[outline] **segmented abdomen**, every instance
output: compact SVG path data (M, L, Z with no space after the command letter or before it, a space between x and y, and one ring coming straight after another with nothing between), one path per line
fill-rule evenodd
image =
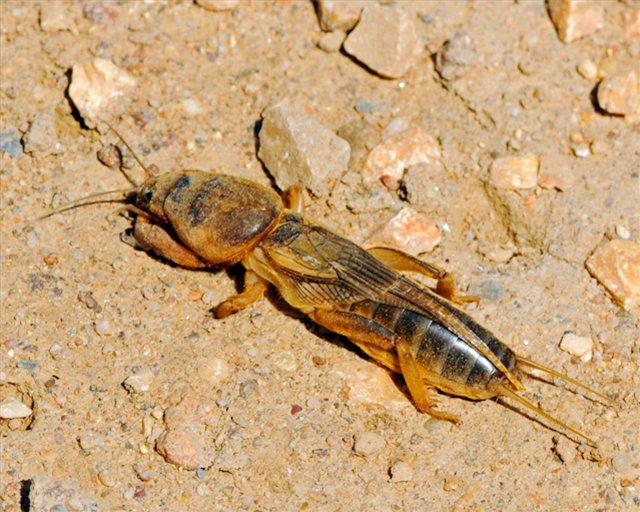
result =
M493 395L490 384L493 379L503 380L501 374L487 359L463 339L432 319L411 310L374 301L364 301L351 306L351 311L372 320L386 328L411 347L414 357L425 371L425 378L434 385L448 392L474 398L482 398ZM477 334L510 371L514 369L516 361L515 354L488 331L480 326L464 313L452 309L451 313L455 315Z

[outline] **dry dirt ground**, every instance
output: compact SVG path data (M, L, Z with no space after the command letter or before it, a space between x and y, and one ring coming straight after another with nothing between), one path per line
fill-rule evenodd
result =
M13 395L34 410L27 419L1 420L0 507L4 510L420 510L640 510L639 452L640 400L638 315L620 308L586 270L584 262L600 243L621 233L640 240L639 129L594 107L595 79L585 79L575 69L580 62L638 58L638 41L624 41L623 11L633 2L605 2L605 28L568 45L559 41L543 2L396 2L416 19L422 52L405 77L391 81L375 75L342 52L324 52L316 44L322 34L311 1L241 2L235 11L211 12L188 1L72 3L66 7L76 29L44 32L39 23L40 2L1 2L1 128L24 134L39 113L55 117L55 130L29 153L1 155L1 399ZM24 227L29 220L71 200L99 191L127 187L122 174L99 163L96 152L116 137L83 127L67 96L71 66L94 56L108 59L137 78L138 86L125 98L116 125L143 160L166 170L197 168L244 176L270 187L272 183L257 157L255 133L263 110L285 98L333 130L360 118L382 127L394 118L406 118L438 139L445 164L440 175L424 177L424 194L414 207L445 229L441 244L425 258L454 272L462 290L479 290L485 300L465 308L520 353L567 373L616 399L612 408L530 378L528 397L600 442L597 450L575 443L499 401L477 402L442 396L442 407L462 417L460 426L433 420L413 408L401 379L393 379L344 341L284 308L275 293L225 321L214 320L208 310L235 290L240 271L198 272L177 268L121 242L132 221L108 204L77 209ZM514 232L485 187L489 164L495 156L530 152L566 180L561 189L536 189L536 207L522 212ZM342 181L329 199L307 197L308 213L361 243L404 199L380 185L373 192ZM184 399L214 406L195 427L211 462L196 472L177 468L155 450L166 423L164 412ZM447 88L435 72L432 53L461 29L470 35L481 58L468 81ZM558 349L567 330L595 341L594 357L586 363ZM598 153L579 158L570 150L578 135L601 142ZM122 382L135 374L150 382L147 392L127 391ZM355 453L353 436L372 436L374 446ZM343 205L354 198L362 207L349 210Z

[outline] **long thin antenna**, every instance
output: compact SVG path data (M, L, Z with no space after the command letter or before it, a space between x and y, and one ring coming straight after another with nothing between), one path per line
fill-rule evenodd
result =
M135 187L132 188L111 190L92 194L71 202L62 207L47 213L30 221L29 224L75 208L96 204L109 203L116 203L114 202L122 203L128 194L130 194L138 189ZM122 194L124 198L120 199L111 199L92 201L93 199L115 193Z

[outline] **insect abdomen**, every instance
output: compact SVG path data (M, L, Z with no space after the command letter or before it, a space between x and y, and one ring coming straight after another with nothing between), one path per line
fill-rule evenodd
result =
M500 374L493 364L462 338L428 317L408 309L372 301L365 301L352 308L357 314L367 317L391 331L409 345L416 360L432 383L437 383L437 387L447 392L472 398L486 398L495 395L490 386L492 379L501 378ZM515 357L512 351L487 331L477 333L509 370L515 366ZM466 316L462 319L475 333L477 325Z

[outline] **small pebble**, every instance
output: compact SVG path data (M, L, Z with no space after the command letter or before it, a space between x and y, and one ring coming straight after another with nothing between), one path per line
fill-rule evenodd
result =
M409 207L405 207L387 222L375 231L363 244L368 247L385 246L399 249L413 255L432 251L441 239L440 229L423 215Z
M148 392L153 381L154 377L153 371L148 368L126 378L123 384L124 388L131 394L139 394Z
M599 281L622 307L628 310L640 305L640 244L630 240L616 239L607 242L598 248L586 262L586 266L591 275Z
M420 128L412 128L396 135L390 136L372 149L365 161L364 172L368 177L379 180L386 177L391 185L399 183L402 179L406 170L411 166L421 163L435 165L440 162L441 156L439 145L433 137Z
M324 33L317 42L317 46L322 50L328 53L333 53L339 51L342 46L344 40L346 36L345 32L341 30L335 30L335 31Z
M103 439L99 436L95 435L91 433L86 433L81 435L78 439L78 443L81 449L88 451L98 448L103 444Z
M323 31L330 31L341 30L348 33L358 22L363 8L370 0L317 0L317 10L320 26Z
M6 397L0 404L0 419L13 419L29 417L33 412L33 410L17 398L13 397Z
M153 478L153 475L151 471L147 468L137 463L135 464L134 465L134 470L136 474L136 475L140 480L144 482L149 481Z
M616 233L618 237L624 240L628 240L629 239L631 235L629 230L623 225L617 225L615 228Z
M413 478L413 468L407 463L403 461L395 461L389 469L390 481L393 483L410 482Z
M582 0L548 0L547 3L549 14L561 41L568 43L585 36L589 35L598 30L604 27L604 9L602 4L598 2L586 2Z
M94 323L94 329L96 333L102 336L108 336L112 334L111 329L111 325L109 321L105 319Z
M529 154L518 156L510 156L499 158L493 161L490 167L490 179L492 184L498 188L509 189L523 189L535 187L537 183L538 171L540 163L538 157L534 155Z
M459 489L463 483L461 479L454 475L446 478L443 483L443 490L447 492L454 491Z
M578 336L572 333L565 333L560 343L561 350L580 358L583 362L587 362L592 359L593 349L593 341L591 337Z
M315 195L327 195L330 189L330 182L339 179L347 169L350 157L350 148L348 143L336 135L328 128L317 121L297 106L281 103L266 110L263 114L263 123L259 134L260 142L259 157L274 178L279 188L284 190L294 185L308 186Z
M350 32L345 41L343 47L346 52L373 71L386 78L398 78L404 75L413 64L420 50L420 43L414 19L399 6L395 7L368 3L362 12L360 21L354 30Z
M214 454L212 449L212 445L208 444L207 439L200 432L194 431L188 428L178 428L167 431L161 435L156 444L156 449L165 459L169 463L187 470L195 470L202 467L209 467L213 460Z
M44 156L62 153L65 149L59 141L56 126L56 118L52 111L46 111L38 114L30 125L29 129L23 138L23 143L25 152Z
M108 470L104 469L98 473L98 478L101 483L106 487L114 487L116 484L115 480L110 475Z
M73 66L71 83L68 90L69 96L87 125L93 127L99 118L109 109L109 117L116 117L115 108L119 105L118 100L131 90L136 84L136 80L127 72L119 68L109 60L96 58Z
M496 302L501 301L504 297L504 290L499 280L491 278L485 278L487 279L473 280L468 289L468 294L474 296L478 296L486 300Z
M10 154L15 160L23 155L23 147L21 143L21 138L20 134L16 128L8 128L0 133L0 151Z
M353 449L355 454L362 457L367 457L381 450L385 445L385 440L378 434L371 432L362 432L355 435Z
M478 57L473 40L469 35L463 32L458 32L450 39L446 41L436 54L436 70L444 80L453 80L461 78L467 73L468 69L478 61Z
M597 139L592 141L590 145L590 150L593 155L606 155L611 151L611 147L608 143L601 139Z
M282 370L289 372L294 372L298 367L296 358L292 352L284 350L286 351L280 351L277 356L275 362L275 366Z
M196 0L196 4L204 8L204 9L216 12L219 11L232 10L236 8L239 4L240 0Z
M555 446L554 449L560 459L564 464L569 464L576 460L577 452L575 443L564 436L558 436L554 438L555 442Z
M604 78L598 87L597 94L598 104L602 109L611 114L638 117L640 116L640 73L632 69L625 69L614 73Z
M577 70L580 75L584 78L590 80L597 78L598 74L598 67L596 63L589 59L587 59L580 62L577 66Z
M374 102L368 101L358 101L355 106L355 110L359 113L370 113L375 111L378 109L378 105Z

